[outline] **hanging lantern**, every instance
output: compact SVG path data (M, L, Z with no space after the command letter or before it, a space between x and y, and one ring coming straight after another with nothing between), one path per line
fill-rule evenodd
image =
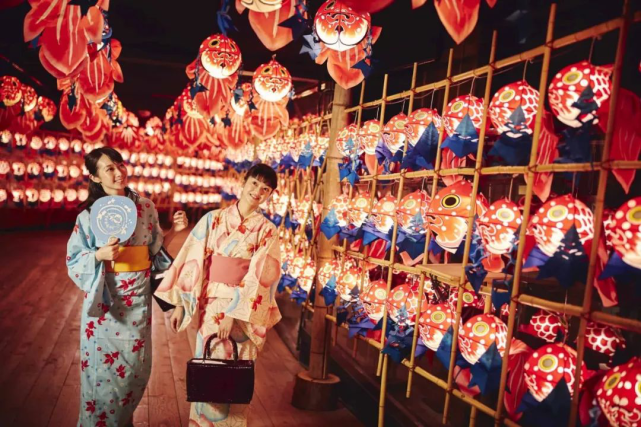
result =
M398 322L399 318L399 312L404 306L407 313L407 321L409 325L413 325L416 319L419 302L418 290L419 285L417 281L413 281L398 286L391 290L390 294L386 301L386 305L389 317L395 322ZM427 308L427 299L424 292L423 296L421 298L421 306L420 313L424 312ZM430 286L426 281L426 287Z
M358 132L358 141L359 145L365 153L370 155L374 155L376 151L376 148L381 137L381 126L379 120L369 120L364 122Z
M607 242L610 244L625 263L637 269L641 269L641 197L637 197L625 202L614 214L605 228Z
M528 359L524 366L525 370L524 377L530 393L538 402L542 402L553 390L562 378L565 380L570 395L573 395L576 369L576 351L564 344L559 343L555 344L548 344L535 350ZM581 368L582 373L579 381L582 383L585 378L587 371L584 364Z
M393 155L404 148L406 136L405 129L409 118L403 113L399 113L391 118L384 127L382 133L383 142Z
M428 217L427 217L430 199L430 198L426 191L418 190L404 196L397 211L398 225L406 232L412 234L419 233L423 234L427 231Z
M8 161L3 159L0 159L0 179L5 179L7 174L11 171L11 167Z
M419 331L421 339L424 345L433 351L437 351L444 336L453 323L453 315L452 311L446 303L441 304L432 304L428 305L426 310L421 315L419 319Z
M15 147L18 149L23 149L26 147L27 143L27 136L21 133L15 133L14 135Z
M10 107L17 104L22 98L22 93L21 89L22 85L18 79L14 77L10 76L2 76L0 79L0 102L6 107Z
M522 221L522 216L521 212L516 204L508 199L502 199L491 204L486 212L479 216L477 224L479 233L482 239L483 245L490 256L482 260L486 270L500 272L505 267L500 255L508 255L513 248L516 238L516 232Z
M548 95L550 107L558 120L570 127L577 128L588 122L598 123L597 110L609 99L611 88L610 76L612 71L611 66L595 66L587 61L583 61L567 66L557 73L548 87Z
M324 264L318 271L318 279L321 286L324 286L328 283L332 276L334 276L338 279L341 275L341 264L340 260L336 259L332 259L331 261Z
M22 180L23 179L26 172L26 166L23 162L19 161L14 161L12 164L13 176L14 174L14 179L18 180Z
M561 244L562 240L571 227L575 226L582 244L593 238L593 230L594 228L592 211L582 202L571 195L565 195L551 200L544 204L532 217L528 226L528 234L534 236L538 247L545 255L552 256Z
M353 199L350 201L349 208L349 215L350 223L356 227L361 227L369 215L370 198L372 198L368 192L364 192L355 195Z
M273 58L269 63L259 66L254 73L252 83L255 90L264 100L272 102L278 102L288 95L292 88L292 79L288 70L275 60Z
M329 209L334 209L338 223L338 227L343 227L347 226L349 219L349 199L347 195L343 194L332 200Z
M471 95L464 95L453 99L448 104L444 113L443 120L446 131L450 136L454 135L458 126L461 122L466 114L468 114L477 132L478 133L482 124L483 108L483 100Z
M490 118L494 126L499 133L518 133L523 132L531 134L533 130L535 117L538 110L539 94L537 90L531 87L526 81L522 80L507 85L498 90L494 95L489 106L489 112ZM510 116L518 109L520 109L524 120L523 124L516 124Z
M256 12L267 13L277 10L281 8L284 0L240 0L240 4L244 7L248 9Z
M29 145L32 150L36 151L40 150L43 146L43 142L41 138L37 136L33 136L31 139L31 140Z
M37 102L37 110L42 117L45 122L50 122L54 118L57 111L57 107L55 103L50 99L39 95Z
M371 321L377 324L384 315L385 304L387 299L387 282L379 279L371 283L365 290L363 298L363 305Z
M462 180L454 184L440 190L430 204L428 219L430 228L436 235L435 241L444 249L450 252L455 253L467 233L467 223L469 214L472 204L471 196L472 192L472 186L467 180ZM488 204L485 198L482 194L478 193L476 200L476 215L482 216L488 208Z
M230 38L221 34L214 34L206 39L200 46L200 60L202 65L211 76L218 79L227 78L236 72L241 64L241 53L236 43Z
M34 179L38 178L41 172L41 167L39 163L35 162L30 162L27 166L27 172L30 178Z
M585 346L599 353L612 357L619 348L625 348L626 344L625 340L618 330L606 325L602 325L592 321L589 321L586 326L585 339Z
M68 203L72 203L76 201L77 199L77 192L75 189L71 188L67 188L65 191L65 198Z
M53 199L54 203L58 204L62 203L63 200L65 195L63 190L58 188L53 190Z
M408 116L405 128L405 132L410 146L415 146L418 141L430 124L433 123L436 128L440 130L442 125L441 118L436 110L427 108L422 108L414 111Z
M388 233L392 228L394 224L394 217L396 214L397 203L396 202L396 197L391 194L388 194L377 202L374 206L371 213L371 219L376 229L383 233Z
M612 427L627 427L638 426L641 419L641 360L637 356L625 364L610 369L603 377L597 387L595 395L598 403L604 414Z
M348 50L358 45L367 35L370 29L371 23L371 19L369 13L359 13L344 4L341 1L331 0L324 3L319 9L314 18L314 30L320 40L330 49L340 52Z
M23 112L28 112L32 110L37 106L38 96L34 88L24 84L22 84L21 87L23 107Z
M537 337L553 344L556 341L562 336L567 336L568 332L568 326L564 319L553 313L545 310L539 310L532 317L529 324L527 326L521 327L521 331Z
M474 365L493 344L496 344L497 349L501 356L504 355L507 339L507 326L497 317L490 314L480 314L469 319L459 327L458 344L462 355L470 364Z
M361 146L358 142L357 136L358 132L358 127L354 124L350 124L339 131L339 132L336 138L336 145L339 151L343 157L350 157L353 153L355 149L358 155L362 153ZM347 146L350 139L354 145L351 149Z
M41 204L45 204L50 202L52 198L52 194L51 190L47 188L44 188L40 190L39 197L39 201Z
M361 276L362 278L362 288L366 289L369 284L369 278L368 274L364 274L362 269L357 266L349 268L344 268L342 273L337 283L336 290L341 299L348 302L352 300L351 291L356 287L361 288Z
M474 292L470 290L465 289L463 293L462 308L464 309L469 308L473 308L483 310L485 305L485 297L482 295L478 295ZM457 303L458 299L458 288L453 288L450 292L447 303L452 312L456 312Z

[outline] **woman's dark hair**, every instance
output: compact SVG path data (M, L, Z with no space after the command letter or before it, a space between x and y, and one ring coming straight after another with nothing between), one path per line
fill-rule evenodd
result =
M277 189L278 182L276 172L268 165L263 163L259 163L251 167L248 171L245 177L245 183L249 178L253 178L267 185L273 190Z
M97 176L98 168L97 164L100 158L105 155L115 163L123 163L124 161L120 153L112 147L101 147L93 150L84 157L85 166L91 175ZM87 200L79 205L81 211L85 209L90 212L91 207L96 200L107 195L101 184L97 183L90 179L88 191L89 193ZM128 197L131 191L131 190L128 188L124 189Z

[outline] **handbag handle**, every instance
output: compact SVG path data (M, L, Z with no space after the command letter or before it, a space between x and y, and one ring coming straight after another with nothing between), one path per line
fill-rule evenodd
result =
M218 333L214 333L206 341L204 350L203 355L203 360L211 359L211 343L213 339L218 337ZM234 362L238 362L238 349L236 341L230 336L228 339L232 343L233 353L233 358Z

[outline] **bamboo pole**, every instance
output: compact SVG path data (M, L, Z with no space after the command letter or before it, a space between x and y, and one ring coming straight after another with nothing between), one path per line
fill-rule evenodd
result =
M474 221L474 217L476 213L476 201L480 179L480 175L477 171L474 175L472 186L471 203L467 220L467 228L464 246L464 250L461 273L458 285L458 291L455 318L453 325L452 343L448 376L448 391L452 389L454 380L454 372L456 357L459 327L463 305L463 291L466 281L465 267L469 259ZM489 63L483 103L484 105L481 125L476 155L475 171L482 167L483 152L491 91L491 87L493 75L497 38L497 32L494 31L492 37ZM445 395L445 405L443 413L443 424L447 423L449 413L450 393Z
M545 97L552 49L552 43L556 12L556 5L554 2L550 8L547 30L545 48L540 79L539 90L540 94L533 135L529 166L536 165L539 141L541 131ZM517 305L517 298L519 294L525 244L526 227L520 227L519 242L512 285L512 297L509 308L507 339L506 346L502 360L500 384L505 386L507 379L507 371L509 352L512 339L514 335L514 329ZM533 191L534 173L529 170L526 187L525 204L523 209L522 224L527 224L529 220ZM498 427L502 423L503 400L505 391L502 385L498 391L497 408L495 419L495 426Z
M601 168L599 175L594 214L594 237L592 241L590 253L588 271L577 339L577 349L575 381L569 423L570 427L576 424L580 392L582 368L585 346L585 334L587 323L587 317L591 311L593 290L596 277L596 266L601 233L602 229L605 194L609 171ZM610 97L610 107L601 163L606 164L609 160L611 147L615 126L615 117L624 57L630 21L630 9L629 0L624 0L623 11L624 21L620 30L612 76L612 87Z

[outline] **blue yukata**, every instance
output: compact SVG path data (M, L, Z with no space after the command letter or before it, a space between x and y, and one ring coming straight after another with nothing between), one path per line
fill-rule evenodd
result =
M131 422L134 411L142 397L150 376L152 359L151 332L151 303L150 270L114 273L107 272L105 262L96 261L96 239L90 227L90 213L86 209L78 215L74 229L68 242L66 261L69 275L76 285L85 293L81 319L80 342L81 394L78 426L89 427L126 426ZM137 205L137 223L133 236L121 246L148 246L150 258L156 263L161 263L161 259L153 259L163 245L163 235L154 204L149 200L131 192L129 196Z

